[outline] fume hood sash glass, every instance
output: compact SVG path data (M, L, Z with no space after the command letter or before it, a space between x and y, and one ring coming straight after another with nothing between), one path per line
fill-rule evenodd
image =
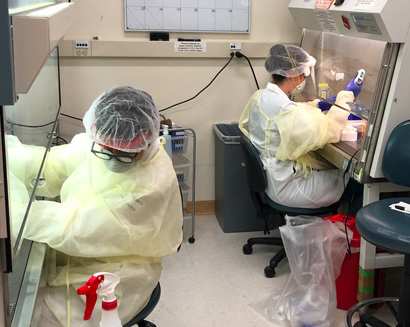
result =
M27 94L18 95L18 101L12 106L5 106L7 145L7 157L11 216L11 245L13 249L13 255L17 255L22 238L22 232L30 209L31 203L35 197L35 189L45 185L44 179L40 178L47 152L52 144L56 139L57 119L59 112L60 104L59 66L58 49L57 47L49 56Z
M60 0L8 0L9 4L9 14L14 14L22 12L39 8L49 5L61 2Z

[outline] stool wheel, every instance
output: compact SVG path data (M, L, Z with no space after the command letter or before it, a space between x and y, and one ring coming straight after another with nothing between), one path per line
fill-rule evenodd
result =
M245 244L243 247L243 253L247 255L251 254L253 251L252 246L248 244Z
M273 278L276 274L275 268L271 267L272 266L267 266L266 268L265 266L264 272L266 277L269 278Z
M138 326L139 327L156 327L156 325L155 324L145 320L142 321L137 324Z
M345 322L345 327L361 327L376 326L380 327L389 326L396 326L397 322L397 314L396 310L393 306L393 303L398 303L398 297L380 297L378 298L369 299L358 303L351 307L347 312ZM383 318L390 318L394 320L394 325L390 325L369 314L361 313L365 311L376 304L386 304L388 309L390 310L390 314ZM357 312L361 319L353 324L353 317Z
M189 243L193 244L195 242L195 238L192 236L191 236L188 241L189 241Z

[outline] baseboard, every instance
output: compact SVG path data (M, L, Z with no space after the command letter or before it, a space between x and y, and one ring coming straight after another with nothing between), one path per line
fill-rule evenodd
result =
M195 204L195 215L211 215L215 214L215 201L213 200L211 201L196 201ZM185 209L188 213L192 213L192 202L187 202L186 208Z

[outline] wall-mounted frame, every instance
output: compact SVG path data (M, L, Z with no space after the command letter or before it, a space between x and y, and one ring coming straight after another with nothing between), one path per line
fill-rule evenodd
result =
M179 32L228 33L250 33L250 0L124 0L125 8L125 31L156 31Z

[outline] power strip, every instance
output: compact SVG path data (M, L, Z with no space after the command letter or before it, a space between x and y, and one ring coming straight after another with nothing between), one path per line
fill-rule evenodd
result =
M75 46L74 48L76 57L77 56L88 56L90 55L90 51L89 42L87 41L75 41Z

